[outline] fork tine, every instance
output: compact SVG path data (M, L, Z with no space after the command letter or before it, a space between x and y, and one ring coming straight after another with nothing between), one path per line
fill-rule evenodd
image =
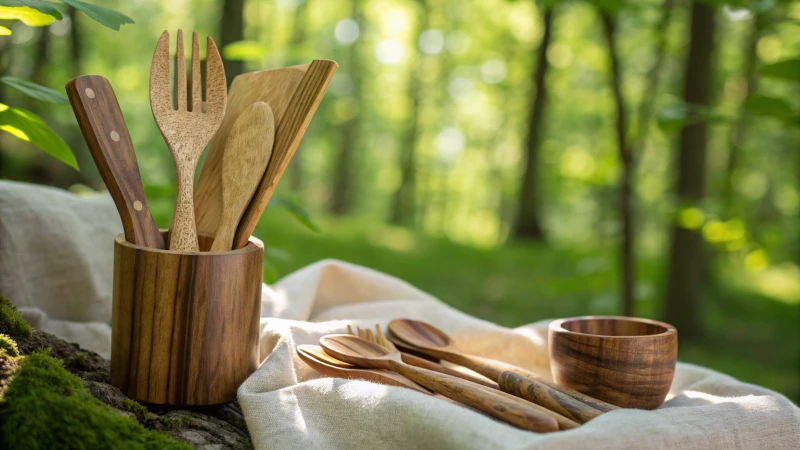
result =
M225 110L227 94L227 87L222 59L212 38L209 36L207 40L206 65L206 99L208 111L212 111L216 114L223 115Z
M158 121L157 111L167 111L172 109L170 97L170 85L169 74L170 70L169 51L169 33L165 30L159 39L153 57L150 75L150 100L154 115Z
M175 110L180 111L186 111L187 107L186 68L184 53L184 47L182 30L179 29L177 33L177 41L175 59L175 80L174 84L175 88Z
M193 32L192 41L191 79L191 83L189 87L190 100L189 111L202 111L202 96L201 81L200 58L198 35L198 32Z
M366 329L366 339L372 342L377 343L375 338L374 337L371 329Z
M386 348L393 351L397 349L393 342L387 339L381 328L379 324L377 324L376 327L377 333L380 337L383 343L382 345Z
M351 335L356 335L353 331L350 324L348 324L347 327L347 333Z
M359 327L357 327L357 335L362 338L366 338L366 336L363 330Z

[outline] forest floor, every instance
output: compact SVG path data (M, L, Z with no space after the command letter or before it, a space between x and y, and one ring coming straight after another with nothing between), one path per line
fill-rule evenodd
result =
M256 234L263 238L267 251L264 280L268 282L321 259L334 258L369 267L400 278L469 314L510 328L543 319L592 314L618 314L618 307L615 249L591 250L527 244L517 244L495 249L483 249L456 243L447 239L423 236L404 229L349 220L321 219L319 233L309 231L284 213L272 208L261 222ZM745 381L774 389L800 404L800 303L799 299L767 295L727 268L715 268L703 305L705 336L694 342L680 341L679 360L709 367ZM663 262L643 257L638 262L638 274L636 315L657 319L661 310Z

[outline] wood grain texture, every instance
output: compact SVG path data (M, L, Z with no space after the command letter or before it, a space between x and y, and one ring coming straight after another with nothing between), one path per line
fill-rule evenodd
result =
M227 105L223 120L210 145L199 175L194 196L197 231L215 235L222 213L222 162L225 151L226 144L234 124L242 112L256 102L264 102L270 105L273 113L275 128L279 127L286 113L293 95L308 68L309 64L247 73L235 77L228 92Z
M193 196L194 173L199 157L219 126L225 113L227 90L222 61L213 39L207 37L206 66L206 102L201 98L199 48L197 33L193 33L192 46L191 94L187 99L186 74L182 31L178 29L175 62L175 86L176 98L173 106L170 89L169 32L163 32L154 52L150 76L150 96L152 113L163 137L169 148L176 166L177 182L176 202L170 229L169 249L183 251L197 251L198 244L194 213Z
M299 345L296 349L298 356L312 368L323 375L330 377L368 381L380 384L405 387L431 396L431 392L414 382L396 373L383 370L362 369L347 363L338 360L325 353L321 347L313 345Z
M66 91L82 133L100 174L115 203L121 219L126 240L145 247L160 249L165 248L165 243L152 216L147 203L131 138L115 94L108 80L102 76L86 75L71 79L66 85Z
M215 252L231 250L235 233L239 222L255 191L265 171L271 155L275 133L274 116L268 104L263 102L255 102L241 114L232 128L227 142L222 164L222 215L211 250Z
M654 409L662 404L672 384L677 357L677 332L674 327L666 323L643 319L623 317L582 317L570 319L563 319L551 322L549 329L549 350L552 374L556 383L618 406L628 408Z
M263 244L255 238L243 249L224 253L182 252L149 249L129 243L121 235L116 238L114 252L111 376L111 383L132 399L148 403L172 405L202 405L223 403L235 400L237 387L259 366L258 344L263 254ZM200 235L201 248L209 248L212 237Z
M602 414L602 411L595 409L552 388L544 384L510 371L501 373L498 384L501 390L537 404L582 424Z
M563 386L559 386L531 372L517 366L500 361L468 354L461 351L447 334L426 322L407 319L394 319L389 324L389 329L393 336L420 351L437 358L466 367L494 381L499 381L501 374L507 371L519 374L527 378L529 383L536 384L542 390L549 388L554 392L552 398L556 401L562 403L564 408L573 408L574 400L579 401L589 408L604 412L616 409L616 407L582 393Z
M233 248L239 248L245 244L254 230L257 223L267 205L276 186L294 154L313 116L323 97L338 66L337 62L326 60L314 60L309 67L293 95L285 115L277 127L272 157L260 184L239 224L234 240Z
M543 412L534 405L523 400L459 378L402 363L400 353L396 351L391 352L376 344L353 335L331 335L321 338L320 344L326 352L335 358L361 367L380 370L388 370L398 373L435 392L510 424L529 431L544 432L557 431L559 427L558 422L551 416Z

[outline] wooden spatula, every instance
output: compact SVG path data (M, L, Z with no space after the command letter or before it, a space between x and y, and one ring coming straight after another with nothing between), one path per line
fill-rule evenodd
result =
M235 232L242 216L260 182L271 156L275 131L273 111L267 103L257 102L245 110L238 118L230 131L222 161L222 216L210 251L224 251L231 250Z
M218 228L222 213L222 162L227 141L234 124L242 112L256 102L266 102L273 111L275 128L279 127L287 110L293 94L308 69L309 64L270 70L264 70L242 74L235 77L229 89L225 114L222 123L210 144L195 187L194 196L194 205L197 230L209 234L214 234Z
M131 138L114 92L108 80L102 76L86 75L71 79L66 85L66 91L82 133L101 176L113 199L120 215L126 240L137 245L159 249L165 249L164 240L150 212L146 200Z
M280 178L288 165L325 93L338 66L336 62L328 60L316 60L312 62L294 93L284 117L277 127L273 152L270 162L258 188L240 222L234 240L233 249L242 248L247 242L270 199Z

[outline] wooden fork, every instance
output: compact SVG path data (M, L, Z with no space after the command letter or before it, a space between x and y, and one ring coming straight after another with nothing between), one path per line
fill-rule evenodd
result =
M212 38L207 37L206 68L206 102L202 98L198 35L195 31L192 38L191 81L188 87L188 95L182 30L178 30L175 60L175 100L173 108L170 91L169 32L164 30L159 40L153 58L150 76L150 94L151 108L156 122L169 148L176 166L177 180L176 204L169 233L169 250L199 251L193 204L193 184L196 165L207 143L211 140L223 119L227 96L225 75L221 57Z
M408 364L418 367L450 375L488 387L495 389L499 389L497 384L489 380L485 380L478 377L469 375L442 365L408 353L400 350L402 361ZM374 334L371 329L362 329L356 326L356 332L353 331L350 325L347 325L348 334L360 337L376 344L390 351L397 351L398 349L393 342L386 338L379 324L376 324Z

